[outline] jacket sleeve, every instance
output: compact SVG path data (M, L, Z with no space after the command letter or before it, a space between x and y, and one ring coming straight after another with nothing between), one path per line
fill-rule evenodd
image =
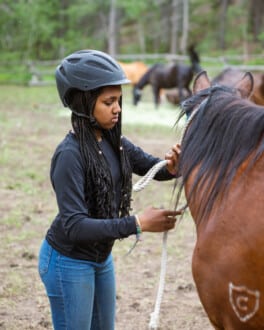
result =
M51 180L56 195L59 212L60 222L67 237L76 244L82 244L85 242L110 240L122 238L126 237L132 234L136 234L136 227L134 215L123 218L109 219L98 219L90 218L88 215L87 205L85 201L84 184L84 168L83 168L80 154L75 149L64 149L56 154L52 162L51 171Z
M140 176L144 176L151 167L161 161L163 160L161 158L155 157L150 154L149 154L144 151L139 147L135 145L131 142L125 137L123 137L122 140L123 147L125 148L128 153L133 173L138 175ZM172 175L167 169L165 165L155 176L154 179L159 181L163 181L168 180L175 178L175 175Z

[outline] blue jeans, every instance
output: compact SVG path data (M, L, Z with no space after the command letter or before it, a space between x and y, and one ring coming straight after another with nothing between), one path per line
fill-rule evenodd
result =
M112 255L109 256L106 261L102 263L98 263L74 259L64 256L51 247L45 239L41 247L39 255L39 274L45 286L50 303L53 325L55 330L114 330L116 294L114 267Z

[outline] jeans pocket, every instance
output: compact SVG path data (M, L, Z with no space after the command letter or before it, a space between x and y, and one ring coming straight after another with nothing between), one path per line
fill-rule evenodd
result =
M39 255L39 259L38 268L40 276L41 276L45 275L48 271L49 266L51 258L53 248L50 246L46 240L44 240L40 249Z

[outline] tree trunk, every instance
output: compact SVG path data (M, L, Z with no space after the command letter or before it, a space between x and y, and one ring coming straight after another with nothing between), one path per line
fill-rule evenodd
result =
M180 0L172 0L172 4L171 13L172 11L171 20L171 31L170 50L171 54L175 54L177 53L178 41L179 26L180 14L179 8L180 6Z
M117 56L116 55L116 0L111 0L110 4L109 21L109 27L108 32L109 30L108 37L108 53L113 57Z
M143 24L139 21L137 24L138 37L140 49L141 53L145 53L146 51L146 42L145 37L144 28Z
M226 18L227 10L229 2L229 0L222 0L221 8L220 19L220 34L219 43L220 49L224 50L225 48L225 36Z
M263 0L251 0L250 5L250 12L249 10L250 16L250 22L251 28L253 35L254 41L257 41L258 39L258 35L263 31L264 25L263 10L264 12L264 4Z
M183 17L182 30L181 47L181 51L182 53L186 53L187 46L188 40L189 21L189 0L183 0Z

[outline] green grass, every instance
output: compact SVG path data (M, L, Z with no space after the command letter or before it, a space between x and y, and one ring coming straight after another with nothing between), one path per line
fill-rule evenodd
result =
M1 100L0 107L0 166L1 170L0 193L0 239L1 243L0 258L1 274L0 295L0 303L4 329L42 329L43 320L50 321L50 313L44 288L37 273L37 258L40 245L50 224L57 212L56 198L51 186L49 177L50 161L56 147L70 129L70 112L61 105L55 86L35 87L11 86L1 86L0 91ZM162 234L143 233L143 240L126 259L125 255L134 243L134 236L116 242L113 253L116 263L117 291L120 296L118 322L130 319L121 308L126 307L130 313L129 303L141 301L142 297L149 303L141 306L141 316L149 312L148 305L154 303L150 294L155 294L155 287L158 281L162 243ZM131 102L131 89L129 85L124 89L123 124L123 133L135 143L157 156L163 157L169 147L180 139L181 129L172 128L179 109L164 102L158 110L154 108L150 89L144 90L144 99L138 107L134 107ZM187 239L192 242L195 235L192 221L187 213L187 218L169 235L168 242L169 258L176 257L176 263L168 268L167 289L168 300L174 299L175 266L188 263L188 251L184 244ZM141 192L133 192L133 212L138 212L148 206L165 207L172 207L171 197L173 182L153 182ZM137 181L139 177L133 176L133 182ZM181 282L186 283L186 274ZM183 198L180 204L185 204ZM189 266L182 268L189 270Z

